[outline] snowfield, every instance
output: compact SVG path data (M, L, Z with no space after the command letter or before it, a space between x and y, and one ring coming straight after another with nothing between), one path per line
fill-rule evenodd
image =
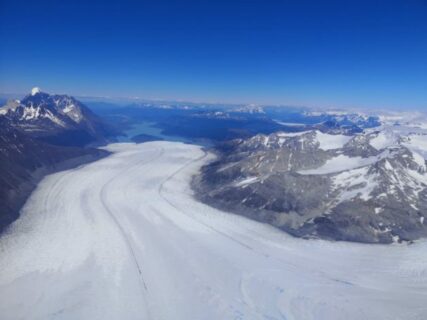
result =
M351 157L341 154L328 160L327 160L325 164L315 169L303 170L298 171L298 173L306 175L311 174L320 175L324 174L337 173L343 171L350 170L369 165L374 163L378 161L382 157L374 156L366 158L358 157Z
M142 144L121 143L107 146L114 154L94 163L45 177L22 210L22 216L0 240L0 319L233 319L406 319L427 319L427 242L423 241L410 245L371 245L296 239L269 226L211 208L194 200L189 185L192 175L213 156L206 153L198 146L174 142L151 142Z
M317 140L319 143L319 148L325 150L337 149L341 148L352 138L351 136L341 135L334 135L323 133L322 132L317 130L316 132L316 136Z

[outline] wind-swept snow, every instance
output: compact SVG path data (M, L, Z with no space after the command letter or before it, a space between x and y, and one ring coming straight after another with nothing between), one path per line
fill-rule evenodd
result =
M209 158L198 146L167 142L152 142L141 144L117 144L109 146L114 155L81 168L52 175L43 180L23 209L22 216L0 240L0 319L265 319L427 319L427 242L390 246L304 240L293 238L269 226L211 208L194 200L189 185L191 177Z

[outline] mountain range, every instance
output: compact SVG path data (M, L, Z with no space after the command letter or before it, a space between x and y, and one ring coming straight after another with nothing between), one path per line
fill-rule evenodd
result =
M321 112L252 106L239 109L173 108L140 106L115 109L112 119L129 119L136 127L145 121L153 121L163 133L195 139L202 138L214 142L217 159L205 166L192 180L196 198L213 206L271 224L295 236L306 238L316 238L374 243L388 243L414 240L427 236L427 172L427 124L421 117L407 114L368 115L354 112L332 111ZM4 230L16 218L27 197L41 179L47 174L106 156L108 152L93 147L108 142L119 133L116 127L107 123L80 101L68 95L51 95L35 88L22 99L9 101L0 110L0 231ZM130 136L133 141L142 142L159 139L147 133L132 130L134 136Z

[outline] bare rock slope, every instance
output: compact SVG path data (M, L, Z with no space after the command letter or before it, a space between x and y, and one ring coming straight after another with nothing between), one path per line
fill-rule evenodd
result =
M194 179L193 184L198 198L214 206L233 211L280 228L296 236L310 238L314 237L328 239L375 243L389 243L397 241L409 241L427 236L427 224L424 220L427 215L427 182L426 163L423 157L410 143L410 138L402 136L384 139L384 132L372 130L352 136L311 131L299 133L275 133L268 136L258 135L246 140L234 140L220 148L218 159L204 167L200 176ZM378 143L387 139L388 143Z

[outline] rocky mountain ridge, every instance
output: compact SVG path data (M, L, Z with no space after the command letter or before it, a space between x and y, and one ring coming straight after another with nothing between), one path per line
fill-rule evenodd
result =
M194 186L198 197L209 204L233 211L276 226L296 236L375 243L389 243L397 241L410 241L427 236L427 225L423 222L427 214L427 176L425 159L417 150L417 144L410 143L412 136L387 136L387 130L368 130L356 135L331 134L313 130L299 133L288 133L280 132L269 135L258 135L246 140L235 140L221 147L218 159L202 169L202 174L194 179Z
M33 138L38 138L47 142L58 145L83 146L90 143L105 142L105 138L115 134L114 129L106 124L86 106L79 101L72 97L67 95L52 95L42 92L39 88L34 88L30 94L26 96L21 100L13 100L8 102L4 107L0 108L0 117L6 117L14 127L24 132L30 133Z

